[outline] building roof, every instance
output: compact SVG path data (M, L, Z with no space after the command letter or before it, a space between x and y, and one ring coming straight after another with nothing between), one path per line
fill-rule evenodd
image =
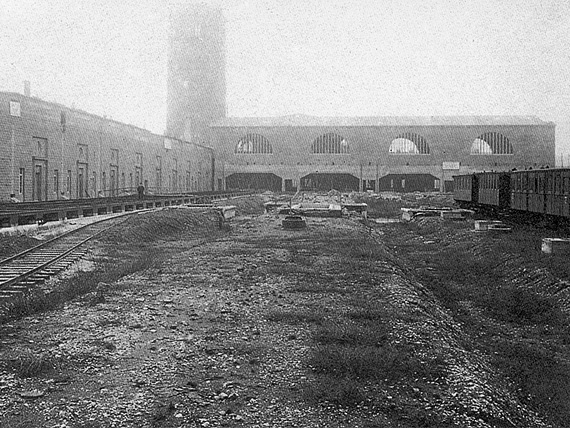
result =
M12 99L13 100L26 100L29 102L35 103L46 110L64 110L73 116L78 117L84 117L86 116L107 124L115 124L116 126L125 127L135 130L144 135L171 139L172 140L176 140L186 144L191 144L198 147L204 148L209 150L213 150L213 148L199 143L186 141L181 139L166 135L154 133L138 126L122 122L109 118L71 107L66 106L57 102L47 101L33 96L29 97L19 93L6 91L0 91L0 96Z
M474 126L529 125L553 125L553 123L542 120L535 116L367 116L345 117L324 117L305 115L289 115L278 117L227 117L214 122L211 127L216 128L239 127L304 127L380 127L407 126Z

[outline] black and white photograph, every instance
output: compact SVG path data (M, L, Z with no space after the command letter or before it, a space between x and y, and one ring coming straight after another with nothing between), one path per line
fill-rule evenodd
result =
M0 0L0 428L570 428L570 2L559 0Z

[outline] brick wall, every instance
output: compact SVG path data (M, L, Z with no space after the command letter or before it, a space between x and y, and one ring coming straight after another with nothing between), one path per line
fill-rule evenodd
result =
M136 127L75 110L56 104L12 93L0 93L0 199L7 200L13 188L18 198L28 201L38 199L37 175L41 169L41 198L50 200L62 197L61 192L67 197L76 198L82 192L84 197L93 197L98 195L125 194L137 188L136 177L153 192L196 191L211 190L212 182L211 166L213 151L209 148L175 139L169 139L169 148L165 148L164 137ZM20 117L10 115L10 100L20 103ZM25 170L24 193L20 195L18 186L20 168ZM111 178L114 174L115 179L113 186Z
M236 172L272 172L284 179L292 179L295 184L299 182L300 177L317 171L323 173L349 173L361 179L376 180L388 174L430 174L443 180L451 180L452 175L474 171L489 170L507 170L532 166L555 165L555 149L554 124L545 122L544 124L520 125L422 126L390 126L374 127L370 126L332 127L300 127L287 126L247 127L211 126L211 137L218 161L225 177ZM513 155L471 155L471 148L475 139L487 132L497 132L507 137L513 147ZM402 133L414 133L422 136L429 145L429 154L391 154L388 149L393 140ZM311 145L316 138L327 133L335 133L346 139L349 144L349 154L311 154ZM272 144L273 154L236 154L235 149L239 140L249 133L261 134ZM443 170L443 162L459 163L460 170Z

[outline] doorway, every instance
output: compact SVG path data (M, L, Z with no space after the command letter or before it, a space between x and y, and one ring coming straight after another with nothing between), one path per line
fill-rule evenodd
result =
M80 199L87 197L89 197L88 188L88 165L85 163L78 162L77 167L77 198Z
M34 201L42 201L47 200L47 186L48 182L47 175L47 160L39 160L35 159L34 162L33 186L33 195L32 197Z

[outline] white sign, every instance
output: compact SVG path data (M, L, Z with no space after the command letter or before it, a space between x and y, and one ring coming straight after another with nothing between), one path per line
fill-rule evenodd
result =
M460 162L443 162L442 166L443 170L459 170L460 168Z
M13 116L17 117L21 117L21 109L20 102L16 101L10 101L10 115Z
M172 140L167 138L164 138L164 148L168 150L171 149L172 149Z

